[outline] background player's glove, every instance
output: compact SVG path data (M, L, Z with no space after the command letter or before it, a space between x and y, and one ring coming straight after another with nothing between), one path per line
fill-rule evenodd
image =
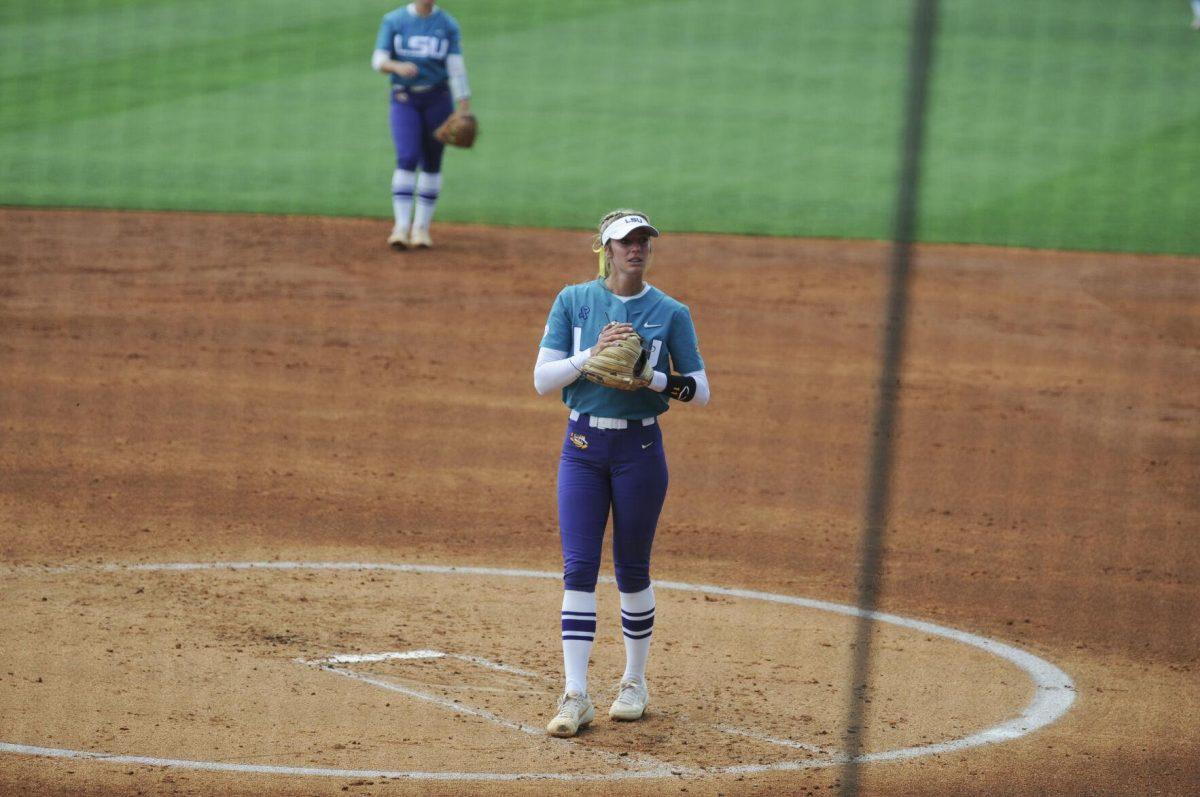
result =
M582 372L587 379L607 387L633 391L649 385L653 376L653 371L649 362L649 350L643 347L641 337L632 332L629 336L617 343L603 349L589 358L582 367Z
M478 135L478 123L474 114L455 112L442 123L434 132L434 137L439 141L448 145L464 148L472 147Z

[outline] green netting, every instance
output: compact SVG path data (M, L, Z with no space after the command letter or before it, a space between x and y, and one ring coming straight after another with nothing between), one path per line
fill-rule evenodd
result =
M585 226L615 202L649 208L671 229L879 239L888 236L910 4L851 0L767 0L743 5L716 0L456 0L447 7L462 23L467 64L484 133L476 150L450 157L439 219L534 226ZM387 129L385 80L368 67L378 21L389 6L361 0L84 0L11 0L0 7L0 203L387 216L391 147ZM1189 29L1187 4L1113 0L1100 9L1065 0L958 0L943 5L934 70L920 236L924 240L1179 253L1200 253L1200 91L1200 35Z

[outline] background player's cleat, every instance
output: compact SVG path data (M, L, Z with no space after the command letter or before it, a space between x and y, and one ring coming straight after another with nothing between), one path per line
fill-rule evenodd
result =
M393 247L401 250L406 249L411 245L408 231L401 227L395 227L388 238L388 244Z
M565 738L574 736L581 728L589 723L594 719L595 713L593 704L588 696L574 693L564 693L558 703L556 715L547 726L547 732L553 736Z
M412 246L420 248L432 248L433 244L428 228L414 227L411 232L410 241Z
M630 721L640 719L644 713L649 701L647 686L643 680L629 679L623 679L620 684L617 696L610 708L609 713L610 718L618 720Z

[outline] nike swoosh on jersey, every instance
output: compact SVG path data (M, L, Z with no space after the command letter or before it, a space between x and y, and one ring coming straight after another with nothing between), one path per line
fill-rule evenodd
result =
M645 324L644 327L647 328L651 328L660 327L664 325L660 323L658 324Z
M653 445L653 441L650 442L642 445L641 447L643 450L648 448Z

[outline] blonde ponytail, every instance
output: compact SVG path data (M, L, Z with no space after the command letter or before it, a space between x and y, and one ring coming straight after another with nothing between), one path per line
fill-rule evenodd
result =
M598 268L597 277L603 279L609 275L609 265L607 261L605 248L600 244L600 236L596 235L593 240L592 251L598 255Z

